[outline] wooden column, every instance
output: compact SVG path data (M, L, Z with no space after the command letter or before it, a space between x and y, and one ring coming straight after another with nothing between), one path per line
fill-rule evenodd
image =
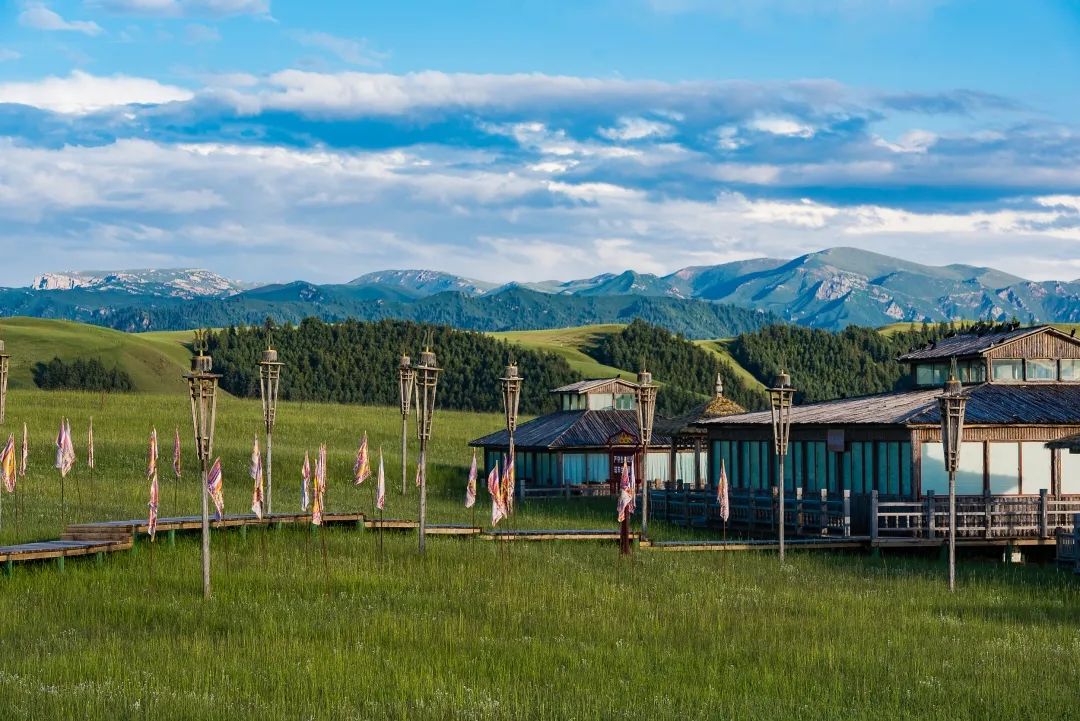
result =
M566 482L563 467L563 454L560 450L556 455L557 461L557 479L560 486L562 485L564 497L569 498L569 486Z
M702 480L700 472L701 446L701 439L696 437L694 441L694 462L693 481L695 489L700 489L702 484Z
M669 461L669 478L666 487L669 491L675 486L677 471L677 463L678 443L679 437L673 435L671 439L671 447Z

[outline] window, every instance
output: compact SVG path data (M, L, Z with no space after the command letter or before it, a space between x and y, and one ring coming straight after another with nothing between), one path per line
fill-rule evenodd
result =
M929 363L916 365L916 385L925 386L943 385L947 379L949 367L948 364L940 363Z
M634 396L631 394L619 394L615 396L615 408L619 410L635 410L635 405Z
M1075 454L1068 451L1057 451L1060 457L1060 468L1061 472L1059 493L1063 494L1080 494L1080 454Z
M1041 489L1045 489L1049 492L1052 488L1051 479L1053 460L1053 451L1047 448L1043 442L1022 442L1021 446L1022 460L1021 464L1022 478L1022 494L1038 494Z
M1060 359L1060 381L1080 381L1080 359Z
M960 448L956 481L956 494L961 495L983 495L983 444L979 442L965 442ZM922 444L922 493L932 490L939 495L948 494L948 476L945 469L943 448L940 442Z
M990 493L995 494L1018 494L1020 490L1020 445L1015 442L991 442L989 446L989 458L990 464L989 471Z
M994 381L1018 381L1023 380L1023 361L1020 359L994 359L992 362L992 376Z
M588 404L589 410L611 410L614 406L614 396L610 394L591 393L593 394L587 394Z
M981 360L974 360L959 364L958 369L962 383L983 383L986 379L986 370L985 363Z
M1029 359L1025 361L1025 379L1029 381L1052 381L1056 379L1056 364L1054 360L1050 359Z

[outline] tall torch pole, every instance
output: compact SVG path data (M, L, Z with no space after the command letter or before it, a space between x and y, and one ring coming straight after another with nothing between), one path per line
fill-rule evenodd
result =
M260 380L260 388L266 437L266 459L265 468L267 517L272 515L272 439L273 430L276 419L276 410L280 380L281 369L284 364L278 361L278 352L270 346L268 336L268 347L263 353L259 364Z
M782 370L776 380L774 387L769 389L771 404L771 413L777 472L777 483L779 487L778 530L778 539L779 557L782 562L785 557L785 496L784 461L787 454L791 419L791 408L795 390L791 386L789 375Z
M504 375L500 380L502 390L505 418L508 435L508 464L515 469L515 475L517 475L516 467L514 463L515 453L515 442L514 437L519 411L520 398L523 378L518 374L518 366L512 361L506 366ZM522 479L516 483L515 493L520 501L524 499L523 476L516 476Z
M945 464L949 479L949 536L948 541L949 549L948 582L950 593L955 590L956 505L956 475L959 452L963 438L963 428L967 399L962 390L962 383L957 379L955 359L953 359L952 368L949 379L945 385L944 393L938 399Z
M420 361L416 368L416 386L418 417L418 438L420 446L420 475L421 481L419 503L419 551L424 554L426 538L426 523L427 449L430 438L438 378L441 371L437 366L436 354L427 346L420 356Z
M648 448L651 442L656 405L657 388L652 382L652 374L642 368L637 377L637 416L641 449L641 465L636 474L642 481L642 536L648 539L648 513L649 493L647 473L647 464Z
M185 377L189 383L192 420L196 447L201 467L202 557L203 597L209 599L211 591L210 576L210 531L208 505L209 499L207 480L209 469L209 461L212 455L216 415L216 393L219 375L212 372L212 358L207 353L206 332L196 332L195 345L196 355L191 358L191 370Z
M402 420L401 441L402 487L402 495L406 495L407 483L407 427L415 384L416 370L412 367L410 356L402 354L399 365L399 395Z

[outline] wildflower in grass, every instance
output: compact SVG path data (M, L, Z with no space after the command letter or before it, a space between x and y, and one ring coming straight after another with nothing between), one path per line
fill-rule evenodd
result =
M264 488L264 479L263 464L257 435L254 440L250 463L250 476L254 483L251 507L252 512L260 519L262 519L263 510Z
M353 470L354 474L354 485L360 485L371 476L370 461L369 457L367 432L365 432L362 440L358 449L357 455Z
M476 450L474 449L468 477L465 504L465 508L472 508L476 501L477 465Z

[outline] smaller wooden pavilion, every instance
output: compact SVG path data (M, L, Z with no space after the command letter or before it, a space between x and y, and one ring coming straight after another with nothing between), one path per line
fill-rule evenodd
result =
M724 395L722 378L717 374L714 396L682 415L669 419L658 419L655 424L656 431L670 438L668 485L672 487L689 487L699 490L710 483L707 453L708 429L700 424L718 418L747 412L745 408ZM693 454L688 463L680 462L680 456L686 457L687 448Z

